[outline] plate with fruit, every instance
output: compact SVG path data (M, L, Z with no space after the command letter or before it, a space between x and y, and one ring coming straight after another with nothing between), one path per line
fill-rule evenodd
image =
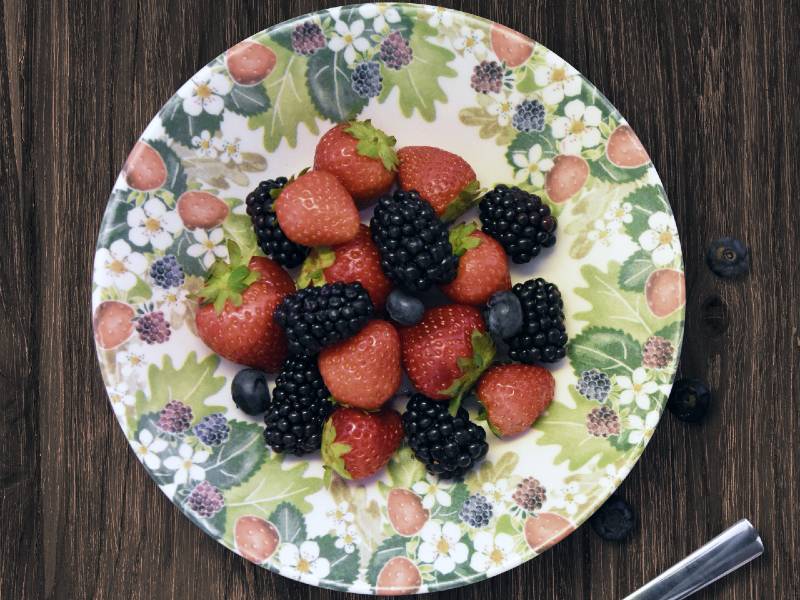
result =
M428 592L466 585L508 570L542 553L585 521L620 484L637 460L659 421L675 372L683 332L685 295L682 256L674 220L658 175L633 130L598 90L569 65L540 44L497 23L440 7L402 4L365 4L319 11L267 29L231 48L195 74L162 108L134 146L111 193L98 239L93 278L92 311L97 354L113 410L134 453L163 492L203 531L246 559L293 579L337 590L377 594Z

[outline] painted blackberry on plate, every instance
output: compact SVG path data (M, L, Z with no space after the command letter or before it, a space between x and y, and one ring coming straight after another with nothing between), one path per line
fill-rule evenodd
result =
M653 434L668 396L680 353L685 299L681 246L663 188L643 146L622 117L575 69L532 39L479 18L435 6L365 4L319 11L256 34L203 67L167 101L130 153L111 195L96 246L92 305L97 352L114 412L137 458L166 495L206 533L250 561L305 583L359 593L399 594L442 590L496 575L546 550L581 524L619 486ZM710 405L708 390L692 381L677 388L670 405L680 418L697 421ZM594 523L608 538L624 538L635 524L617 501ZM746 251L710 253L728 276L746 271ZM467 303L436 309L436 287ZM404 369L417 389L400 383ZM351 393L369 389L369 401ZM351 406L341 407L331 389ZM324 134L326 151L315 152Z

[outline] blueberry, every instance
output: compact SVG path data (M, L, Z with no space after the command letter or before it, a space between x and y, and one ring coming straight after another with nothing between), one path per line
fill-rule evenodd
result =
M255 369L247 368L242 370L237 373L233 380L231 388L232 395L235 405L248 415L257 415L266 411L270 401L270 396L267 384L267 375L262 371Z
M749 260L749 248L742 242L733 238L721 238L711 243L706 254L706 261L710 269L718 276L724 278L734 278L742 276L748 272L750 267Z
M673 385L667 406L672 413L680 420L688 422L700 422L707 412L711 402L711 392L703 382L696 379L687 378L678 380Z
M421 321L425 308L423 303L415 297L395 288L389 295L386 303L386 307L390 317L400 325L409 326L416 324Z
M622 541L631 533L635 525L635 516L633 510L627 502L621 497L614 495L606 501L606 502L590 519L591 524L596 533L603 539L611 541Z
M486 319L489 332L502 339L506 339L517 335L520 331L523 325L523 314L521 305L517 296L513 292L507 291L495 293L489 300L487 304Z

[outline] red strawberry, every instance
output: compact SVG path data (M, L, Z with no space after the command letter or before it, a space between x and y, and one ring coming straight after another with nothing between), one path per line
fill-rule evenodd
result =
M199 336L211 349L221 356L234 362L272 372L279 371L287 355L287 344L284 332L272 319L273 311L285 296L295 291L295 285L291 278L276 262L264 257L253 257L247 262L242 258L237 245L229 242L230 264L222 261L217 261L212 268L205 286L199 295L203 304L198 308L195 319Z
M378 412L366 412L360 409L343 407L336 410L327 420L324 426L321 451L326 470L326 479L329 483L332 470L346 479L360 479L373 475L386 464L400 445L404 434L400 414L393 409L385 408Z
M419 391L433 399L453 399L457 405L465 392L469 390L484 370L490 365L495 353L495 349L479 311L474 307L454 304L429 309L418 324L400 330L403 365L410 379Z
M449 283L441 286L442 291L453 301L464 304L484 305L494 293L511 289L511 283L507 257L503 248L496 240L477 229L475 223L467 223L451 229L449 238L455 255L460 257L456 279Z
M394 182L397 165L397 156L394 149L395 139L372 125L370 120L341 123L324 134L316 148L314 163L314 168L334 174L357 202L363 206L369 201L387 192Z
M397 391L401 381L400 344L398 333L390 323L382 320L372 320L355 336L324 349L319 356L318 363L319 369L326 386L336 400L340 403L368 410L377 410Z
M458 156L445 150L428 146L409 146L399 150L397 154L400 162L399 171L399 179L403 191L416 190L424 199L430 203L441 218L447 222L456 218L476 202L480 186L475 173L468 163Z
M301 175L286 185L280 193L274 207L280 227L291 241L306 246L312 246L344 243L354 238L358 232L360 220L357 209L351 196L334 175L324 171L311 171Z
M555 381L551 373L543 367L523 364L508 364L491 367L481 378L477 387L477 395L486 412L487 419L491 429L499 436L510 436L529 429L532 425L553 400Z
M369 226L362 224L356 237L352 240L331 248L323 247L315 249L305 261L297 283L301 289L310 285L323 285L327 283L342 282L347 283L360 282L369 294L374 306L378 311L382 310L392 286L382 269L380 255L371 237Z

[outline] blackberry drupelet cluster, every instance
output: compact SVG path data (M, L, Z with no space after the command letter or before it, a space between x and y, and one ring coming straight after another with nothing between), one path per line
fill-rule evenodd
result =
M526 477L519 483L518 483L512 497L515 503L522 509L530 513L534 513L541 509L547 497L545 487L536 479L532 477Z
M371 221L371 233L380 253L382 269L393 282L411 292L425 291L434 285L448 283L455 279L459 259L454 255L446 225L439 219L433 208L414 191L398 191L392 196L384 196L378 203Z
M200 422L194 427L194 432L200 441L209 446L217 446L225 442L229 436L230 430L225 417L222 413L213 413L202 418Z
M565 357L568 338L565 330L562 298L557 286L539 277L525 282L516 284L512 289L519 299L522 306L524 322L521 332L508 340L510 356L512 360L529 364L540 362L548 363L557 361Z
M224 499L220 490L216 487L207 481L202 481L193 489L187 498L187 504L191 510L201 517L206 518L212 517L222 509L224 505Z
M360 283L336 283L302 289L286 297L276 309L274 313L274 320L285 330L290 354L312 356L318 353L325 347L353 336L367 323L374 311L374 307L367 292Z
M493 508L490 502L481 494L475 494L468 497L464 502L459 512L459 517L461 521L475 528L485 527L490 522L493 512Z
M465 409L459 408L455 417L449 413L447 402L436 401L419 394L414 394L409 401L403 417L403 425L409 445L419 460L424 463L428 471L443 479L460 477L467 472L487 454L488 446L485 437L485 431L478 425L468 420L469 416Z
M601 406L592 410L587 414L586 421L587 429L591 435L598 437L606 438L610 436L619 435L621 428L619 417L615 411L608 406Z
M322 30L318 24L307 21L294 28L291 38L294 51L304 56L308 56L325 47L326 45L326 39Z
M266 444L276 452L295 454L299 456L319 449L321 445L323 424L335 407L330 399L331 394L325 385L319 372L315 358L301 357L289 357L285 363L280 373L277 377L270 404L264 418L265 426L264 437Z
M556 234L557 222L547 205L543 204L540 198L516 187L510 187L500 184L483 197L479 205L480 217L483 231L496 239L503 247L514 263L525 264L540 253L541 249L553 246L556 242Z
M528 133L535 132L540 132L544 130L545 126L546 111L543 105L537 100L524 100L517 108L512 118L512 123L513 127L520 131Z
M150 269L150 276L156 286L166 289L183 285L185 278L184 271L174 255L167 255L153 262Z
M597 369L590 369L582 372L576 386L578 392L588 399L602 403L607 399L611 386L611 382L608 376Z
M287 181L286 177L280 177L273 180L267 180L260 182L257 188L246 197L246 211L251 219L258 243L262 251L286 268L292 268L301 264L309 253L310 249L288 239L279 225L276 215L272 207L275 199L273 195L274 191L281 189L286 185Z
M157 423L157 427L163 431L175 434L180 434L189 429L193 416L191 407L177 400L172 400L166 404L164 408L160 411Z
M135 318L135 328L142 340L148 344L154 344L163 343L169 340L171 333L170 325L166 320L162 311L152 311Z
M375 61L366 61L358 64L353 71L351 78L351 86L354 92L359 96L363 98L371 98L379 95L382 89L382 77L380 71L380 64Z
M380 58L388 68L398 70L410 63L413 57L413 51L405 39L400 32L395 31L385 38L381 44L379 55Z
M667 367L673 359L675 350L673 344L668 340L659 336L652 336L647 339L643 348L643 364L648 367L658 369Z
M495 61L489 61L485 60L474 67L471 79L471 87L477 92L486 94L491 93L499 93L502 87L504 74L504 69L502 65Z

